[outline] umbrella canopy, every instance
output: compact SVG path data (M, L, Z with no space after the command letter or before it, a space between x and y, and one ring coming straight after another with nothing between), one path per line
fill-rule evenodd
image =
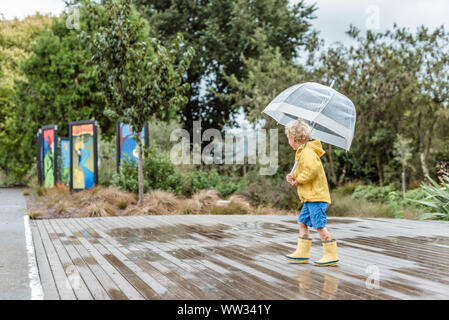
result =
M342 148L348 151L351 145L353 139L356 119L356 111L354 105L350 99L330 87L315 83L309 82L290 87L279 94L263 111L282 125L286 125L290 122L298 119L308 123L312 130L311 135L313 139L318 139L322 141Z

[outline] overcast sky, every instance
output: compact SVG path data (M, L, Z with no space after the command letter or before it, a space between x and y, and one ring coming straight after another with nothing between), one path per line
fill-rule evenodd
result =
M382 31L392 28L395 22L401 27L407 27L414 31L418 26L424 25L432 29L444 25L446 29L449 27L449 0L335 0L305 0L306 3L311 4L316 3L318 9L316 12L317 19L314 20L313 25L316 29L320 31L321 38L325 39L327 45L328 44L338 41L345 43L350 43L349 37L345 33L348 29L349 25L353 24L363 31L369 28L373 30ZM300 0L292 0L291 3L296 3Z
M308 4L316 3L318 8L316 13L317 18L313 23L314 27L321 32L321 37L325 39L327 45L338 40L349 44L349 39L344 33L352 23L364 31L368 27L374 30L384 30L392 27L395 21L402 27L408 27L414 30L419 25L424 24L432 29L443 24L448 28L449 22L449 0L305 0ZM21 19L36 12L58 15L64 8L64 0L0 0L0 11L7 20L16 17ZM289 0L294 4L300 0Z

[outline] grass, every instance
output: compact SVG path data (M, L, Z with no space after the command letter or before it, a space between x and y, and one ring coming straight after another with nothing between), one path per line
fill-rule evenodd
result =
M39 218L47 218L51 217L43 210L39 209L34 209L30 210L27 210L27 213L30 219L33 220Z
M98 186L92 189L79 192L72 192L64 185L58 185L53 188L34 187L32 192L38 196L43 205L43 209L47 209L53 213L53 217L95 217L118 216L149 215L188 214L289 214L287 210L279 210L267 207L253 207L244 196L234 195L225 200L221 198L217 190L202 190L194 194L190 198L178 197L170 192L158 190L150 191L144 195L143 206L137 207L137 195L114 187L106 187ZM31 214L35 218L52 216L39 213Z
M30 218L57 217L95 217L118 216L150 215L185 214L209 214L218 215L245 214L262 215L266 214L283 215L298 215L298 210L281 210L268 206L253 205L247 198L241 195L234 195L222 200L218 191L214 190L202 190L194 194L189 198L179 197L168 191L154 190L145 194L142 208L137 206L137 195L130 192L124 191L117 187L108 187L98 186L92 189L79 192L70 192L67 186L58 184L55 188L31 187L28 192L38 195L43 205L40 212L30 213ZM394 218L391 207L388 203L370 202L363 199L352 199L351 193L359 183L352 183L351 185L332 191L332 203L327 212L327 216L342 217L357 217ZM422 209L411 207L403 207L403 218L410 219L417 219L423 213ZM53 215L43 214L42 209L46 208Z
M346 194L332 193L331 197L332 203L327 212L327 216L342 217L360 217L383 218L394 218L390 205L385 203L375 202L371 202L361 199L355 199L351 198L351 195ZM402 209L403 211L403 218L408 219L417 219L423 213L419 208L407 207Z

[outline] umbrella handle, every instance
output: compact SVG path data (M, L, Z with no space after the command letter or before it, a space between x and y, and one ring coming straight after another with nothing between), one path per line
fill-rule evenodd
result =
M290 173L290 175L293 175L296 168L298 164L298 161L296 161Z

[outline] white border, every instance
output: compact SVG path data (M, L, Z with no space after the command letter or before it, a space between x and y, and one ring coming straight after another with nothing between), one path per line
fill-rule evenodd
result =
M28 257L29 275L31 294L31 300L43 300L44 298L43 292L41 284L36 260L34 247L30 227L29 216L25 214L24 218L25 238Z

